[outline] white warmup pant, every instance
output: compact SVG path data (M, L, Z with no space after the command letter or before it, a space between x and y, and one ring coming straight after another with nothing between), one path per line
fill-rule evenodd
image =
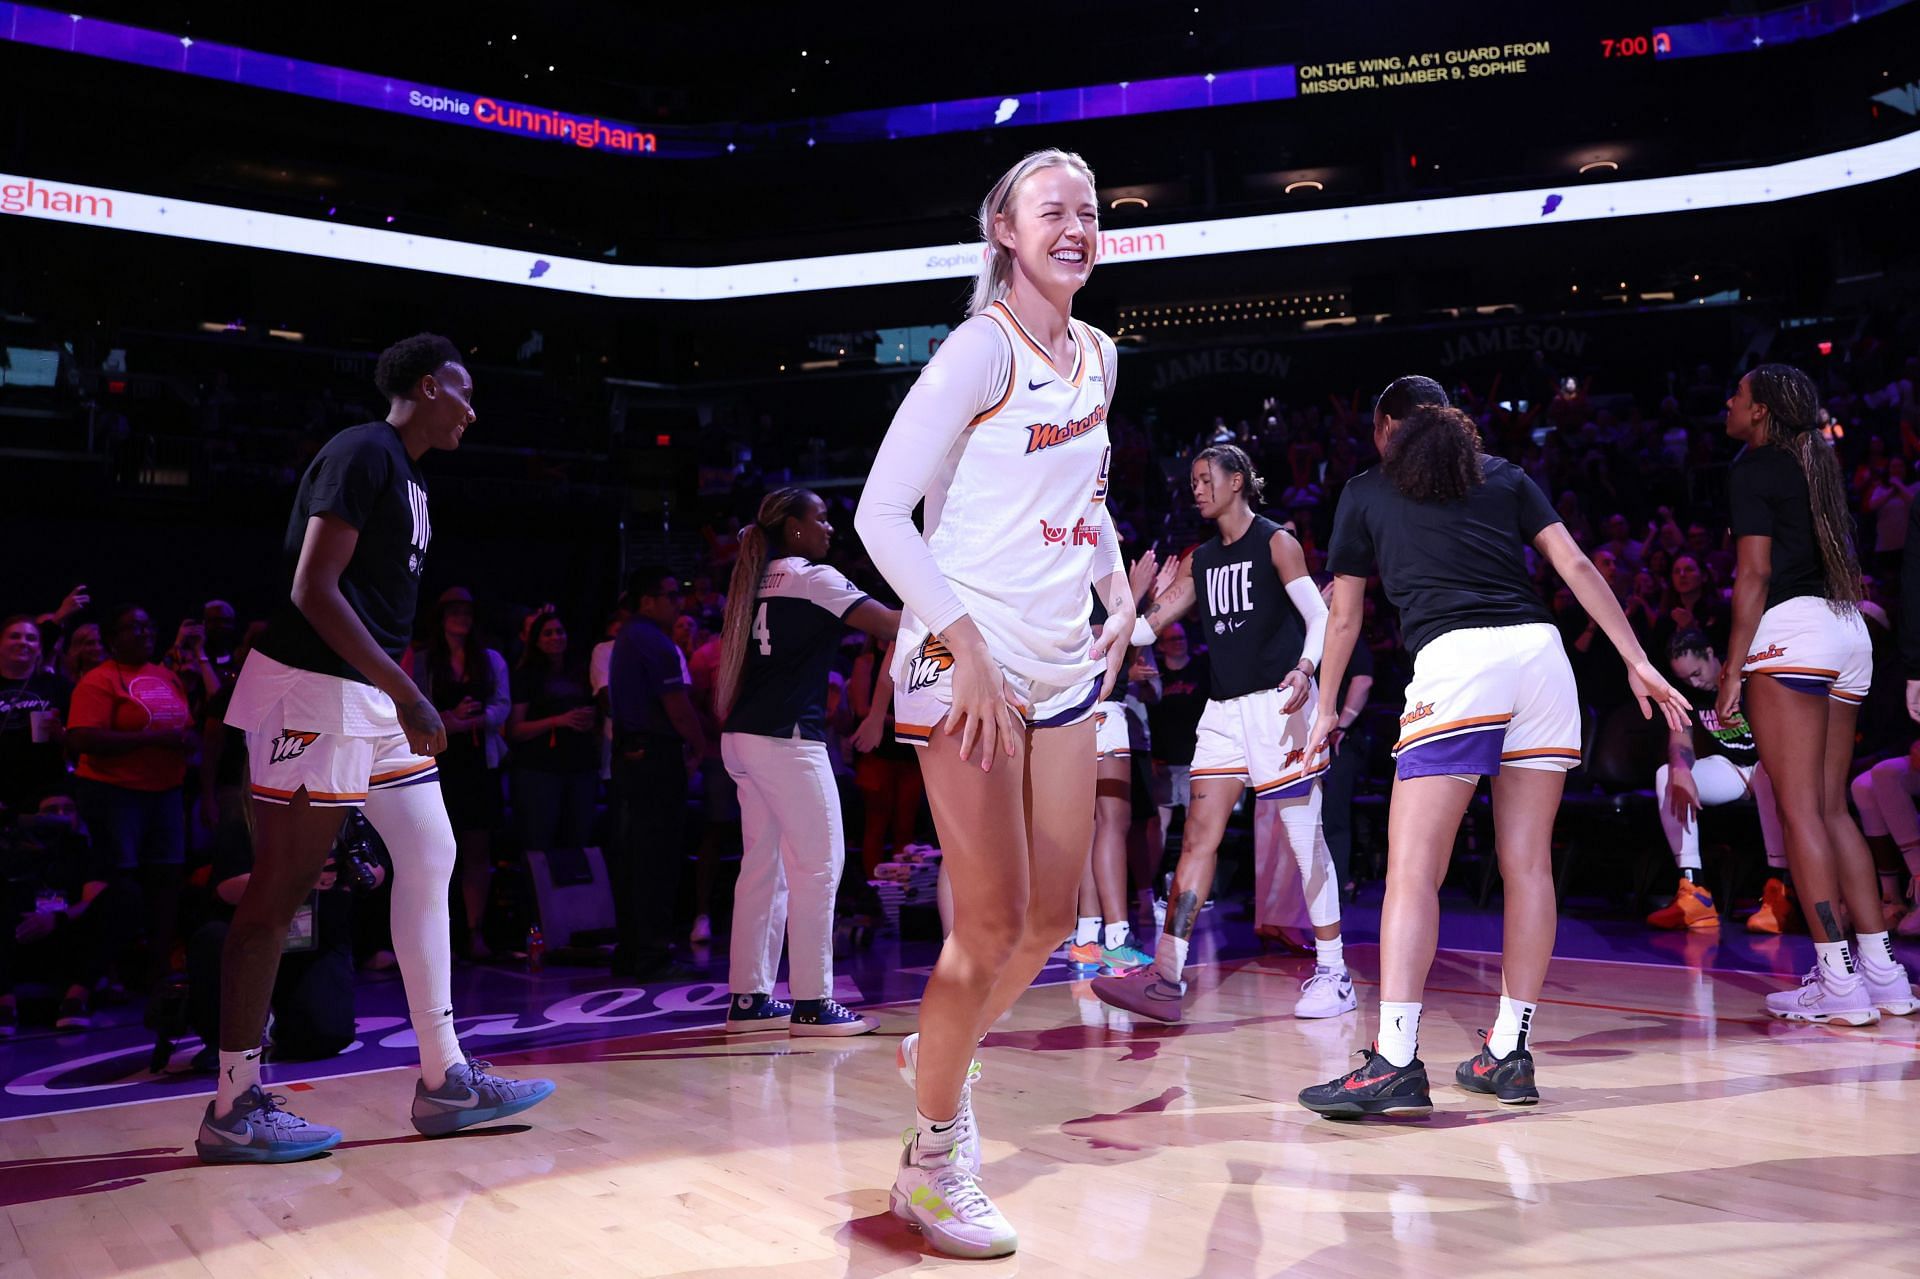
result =
M1764 848L1769 866L1784 866L1784 848L1777 809L1765 770L1761 766L1742 767L1721 756L1708 756L1697 760L1691 770L1701 807L1711 807L1738 801L1751 791L1755 797ZM1657 812L1679 869L1699 869L1701 865L1697 817L1682 824L1668 806L1670 766L1662 764L1655 773Z
M1903 856L1910 874L1920 876L1920 812L1916 812L1915 796L1920 793L1920 773L1914 770L1909 756L1898 756L1880 762L1853 780L1851 790L1864 835L1891 837Z
M1322 826L1322 788L1316 781L1308 795L1292 799L1263 799L1255 801L1255 835L1256 925L1298 929L1340 922L1341 916L1335 873ZM1289 866L1283 856L1290 852L1293 865Z
M833 912L845 851L840 801L825 743L797 738L778 738L742 733L722 735L722 759L738 790L744 851L735 892L729 986L734 995L772 992L783 938L789 943L789 989L793 999L819 1000L832 995Z

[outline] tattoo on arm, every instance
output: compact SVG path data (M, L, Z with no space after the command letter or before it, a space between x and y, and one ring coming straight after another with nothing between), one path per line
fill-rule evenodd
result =
M1673 751L1676 761L1691 770L1696 762L1696 754L1690 745L1678 747Z
M1832 903L1825 901L1820 901L1815 904L1815 911L1826 934L1825 940L1830 941L1844 940L1845 936L1838 923L1837 916Z
M1189 890L1181 893L1175 903L1168 925L1169 931L1175 936L1183 939L1190 938L1201 903L1194 891Z

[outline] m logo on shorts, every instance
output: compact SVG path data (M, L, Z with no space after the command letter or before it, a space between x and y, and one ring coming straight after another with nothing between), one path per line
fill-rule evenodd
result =
M1400 719L1400 725L1403 729L1410 725L1433 715L1434 709L1431 704L1417 701L1414 707Z
M940 675L951 668L954 660L950 650L938 636L929 634L909 662L908 671L908 692L914 692L932 686Z
M287 762L301 756L321 735L317 732L299 732L287 730L273 740L271 744L270 763L277 764Z

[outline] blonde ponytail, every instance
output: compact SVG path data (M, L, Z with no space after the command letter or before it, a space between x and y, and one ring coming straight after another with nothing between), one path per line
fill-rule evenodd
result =
M1097 189L1094 174L1084 159L1077 153L1049 148L1028 154L1006 172L992 188L981 205L979 216L980 233L985 244L981 265L973 285L967 312L969 317L981 314L995 301L1005 297L1009 289L1012 272L1012 252L997 241L994 232L995 217L1009 213L1020 185L1032 174L1042 169L1064 165L1076 169Z
M723 727L738 695L762 576L776 542L784 550L783 526L786 519L804 514L807 502L820 500L810 490L787 486L768 494L760 505L754 522L741 533L741 548L730 578L721 641L721 656L715 684L715 719Z

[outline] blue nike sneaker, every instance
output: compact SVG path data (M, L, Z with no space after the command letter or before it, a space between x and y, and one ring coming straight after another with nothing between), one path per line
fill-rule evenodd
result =
M454 1064L441 1088L430 1090L418 1079L410 1117L415 1129L425 1136L443 1136L458 1130L503 1119L526 1110L546 1099L556 1090L553 1082L545 1079L512 1080L489 1074L490 1063L481 1059Z
M291 1162L314 1157L336 1146L344 1135L335 1128L312 1124L281 1108L284 1098L255 1086L240 1096L231 1112L222 1120L214 1116L214 1102L209 1102L194 1148L201 1162L213 1164Z

